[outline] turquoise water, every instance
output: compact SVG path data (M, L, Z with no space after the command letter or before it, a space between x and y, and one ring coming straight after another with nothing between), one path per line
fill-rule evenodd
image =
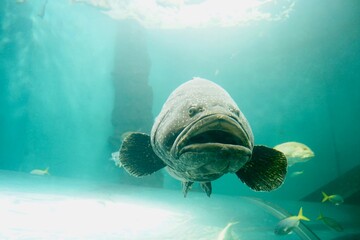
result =
M359 16L360 4L356 1L329 0L312 3L308 1L281 1L255 5L240 19L240 10L229 11L225 26L223 20L218 18L199 24L197 20L205 21L204 13L217 14L210 7L196 12L195 17L182 19L182 9L197 7L208 1L157 1L160 6L154 13L153 5L140 4L136 1L101 1L108 4L94 6L88 1L5 1L0 2L0 158L2 201L16 210L16 200L32 194L50 205L47 209L69 200L67 192L76 192L80 185L68 183L99 184L119 185L135 199L141 198L140 194L132 195L128 192L145 191L149 204L173 204L176 213L183 210L183 204L213 208L218 203L221 220L214 222L215 216L210 214L208 224L197 218L201 213L194 211L193 225L202 225L198 238L211 239L229 222L240 217L242 207L252 209L256 214L246 215L251 219L242 226L234 225L234 230L241 239L261 239L265 236L279 238L273 232L276 222L283 217L264 212L265 208L243 198L254 198L277 204L283 211L295 215L301 206L312 221L304 223L310 231L322 239L333 239L353 234L360 228L357 205L344 204L337 206L321 202L321 188L360 164L360 151L359 141L360 97L360 43ZM194 77L202 77L215 82L228 91L248 120L255 137L255 144L272 146L293 140L307 145L315 152L315 157L306 163L300 163L288 168L288 175L283 185L277 190L269 193L253 192L233 175L228 174L213 182L213 194L209 200L196 185L185 200L182 196L180 183L163 171L146 178L134 178L115 165L110 155L119 149L124 133L131 131L149 132L153 122L170 93L177 87ZM345 227L342 233L320 227L316 218L320 207L325 215L335 219ZM31 238L36 239L38 231L30 232L31 226L19 226L25 233L15 233L16 225L5 225L3 229L8 239L26 239L26 233L32 233ZM50 176L34 176L29 174L31 170L49 168ZM147 238L182 239L165 231ZM49 193L48 188L43 185L54 180L61 190ZM312 204L300 200L315 191L320 191ZM59 238L71 237L71 229L59 227L55 232L66 231ZM360 189L335 189L328 194L340 194ZM283 238L305 239L303 235L296 233ZM127 196L114 190L116 202ZM192 202L191 195L203 199L204 203ZM58 194L55 202L51 203L48 194ZM129 235L127 239L145 239L139 235ZM101 239L98 231L86 236ZM300 175L292 177L292 172L303 171ZM229 204L236 204L234 199L239 199L239 208ZM37 218L36 213L29 213L30 217ZM114 232L113 238L122 237ZM14 181L20 183L13 188Z

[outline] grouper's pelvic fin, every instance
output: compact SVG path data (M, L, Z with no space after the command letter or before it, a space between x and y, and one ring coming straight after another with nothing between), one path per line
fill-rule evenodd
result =
M285 156L282 152L276 150L265 146L254 146L251 160L244 165L236 174L242 182L243 182L252 189L256 191L271 191L281 186L284 181L287 170L287 160Z
M186 181L182 182L182 189L184 197L186 197L188 192L191 188L194 183L195 182L189 181ZM203 190L204 190L209 198L212 192L212 187L211 182L201 182L200 185Z
M182 182L182 191L185 199L185 196L186 198L188 192L191 188L194 182L188 181L184 182Z
M155 154L152 148L150 140L150 136L146 134L138 132L131 133L124 139L119 151L119 157L121 165L128 173L134 176L139 177L149 175L161 169L166 166L164 162Z
M208 197L210 197L210 196L212 192L212 187L211 182L201 182L200 185L203 190L204 190Z

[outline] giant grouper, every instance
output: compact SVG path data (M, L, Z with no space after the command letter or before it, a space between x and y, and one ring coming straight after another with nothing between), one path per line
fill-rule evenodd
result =
M278 188L283 183L287 170L287 161L285 155L281 152L269 147L254 145L254 137L249 124L245 117L229 94L220 86L208 80L199 78L195 78L181 85L172 92L165 103L152 128L150 135L139 132L132 132L124 139L119 151L119 160L122 167L130 174L137 177L149 175L165 167L169 174L182 182L184 196L186 196L193 183L197 181L209 197L212 191L211 182L228 173L235 173L237 177L249 187L256 191L271 191Z

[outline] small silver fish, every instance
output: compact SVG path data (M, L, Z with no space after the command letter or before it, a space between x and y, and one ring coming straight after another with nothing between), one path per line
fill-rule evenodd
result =
M344 201L343 197L337 194L332 195L328 195L324 192L322 192L323 197L322 202L324 202L328 201L336 205L339 205L343 203Z
M294 228L298 227L300 220L310 221L310 219L309 219L303 215L302 211L302 207L301 207L297 216L291 216L280 221L275 228L274 233L277 235L286 235L290 233L291 233Z
M30 174L37 175L50 175L48 166L47 168L43 170L39 169L35 169L30 172Z
M304 144L297 142L287 142L275 146L274 149L284 153L287 159L288 165L289 167L295 164L295 163L304 162L308 161L315 156L314 152L307 146Z
M321 212L317 218L317 220L318 220L322 221L325 225L331 229L332 229L339 232L343 231L343 227L334 219L329 217L323 216Z

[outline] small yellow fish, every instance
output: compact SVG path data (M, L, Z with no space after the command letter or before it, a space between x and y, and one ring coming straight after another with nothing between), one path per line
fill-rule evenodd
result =
M30 172L30 174L39 175L50 175L49 171L49 167L47 167L47 168L43 170L39 169L35 169Z
M277 225L274 231L275 234L278 235L285 235L291 233L293 229L297 227L299 225L300 221L301 220L310 221L310 219L304 216L302 212L302 207L301 207L297 216L291 216L280 221Z
M304 144L297 142L287 142L275 146L274 149L279 150L277 151L283 152L286 157L288 162L288 166L292 166L296 163L303 162L305 162L309 160L315 156L314 152L307 146Z
M229 223L228 223L226 227L221 231L217 238L217 240L234 240L237 238L234 238L231 228L234 225L238 223L239 222L231 222Z
M328 201L336 205L339 205L343 203L344 201L343 197L339 195L336 194L332 195L328 195L324 192L322 192L323 197L322 202Z
M343 227L334 219L329 217L323 216L321 212L317 218L317 220L321 220L325 225L331 229L332 229L339 232L343 231Z

